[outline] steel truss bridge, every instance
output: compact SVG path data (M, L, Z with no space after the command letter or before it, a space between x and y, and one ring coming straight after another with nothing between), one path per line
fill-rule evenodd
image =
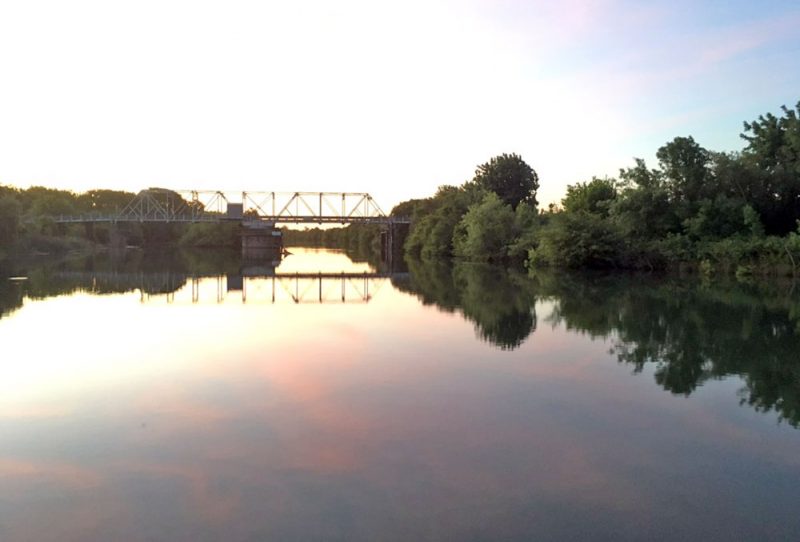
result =
M278 192L256 191L230 192L207 190L188 190L174 191L165 189L151 188L140 192L122 209L111 214L92 213L76 216L64 216L52 217L56 223L115 223L128 222L151 223L183 223L236 221L246 223L283 223L350 224L354 223L377 224L408 224L410 220L404 217L393 217L386 215L370 194L345 192Z
M386 282L403 274L368 272L361 273L329 272L303 273L279 272L268 274L216 275L186 275L168 272L154 273L131 273L71 271L56 273L59 279L79 282L86 290L96 293L124 292L138 290L141 303L193 304L210 303L220 304L234 300L244 303L270 304L283 303L306 304L368 304Z

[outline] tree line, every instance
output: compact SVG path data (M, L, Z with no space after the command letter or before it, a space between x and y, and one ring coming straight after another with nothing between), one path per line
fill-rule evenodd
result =
M104 189L92 190L82 193L36 186L26 189L0 185L0 255L40 253L60 253L72 251L85 251L97 246L112 246L118 243L143 247L172 246L195 247L213 246L218 247L235 247L239 242L238 225L230 223L161 224L151 223L121 223L113 225L107 223L66 225L56 223L53 217L77 215L113 215L124 209L137 195L130 192ZM179 194L166 190L159 190L160 197L169 197L183 201L188 206L193 204L183 200Z
M693 266L705 273L729 271L745 275L758 272L797 273L800 256L800 101L793 110L784 106L778 116L768 113L744 124L742 152L714 152L703 147L691 137L676 137L656 151L657 165L654 169L638 158L632 167L621 169L617 178L596 178L570 185L560 204L538 209L536 195L540 183L536 172L517 154L503 154L478 167L473 178L460 186L441 186L432 197L406 201L393 208L392 215L413 217L413 225L404 247L408 256L425 259L454 258L487 262L521 262L531 267L664 269L673 266Z

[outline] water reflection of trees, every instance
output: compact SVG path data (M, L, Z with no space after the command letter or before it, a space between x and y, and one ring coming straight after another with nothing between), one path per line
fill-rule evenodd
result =
M721 283L710 285L690 280L636 277L560 276L540 275L536 277L538 294L554 299L555 309L548 319L594 336L611 337L619 361L631 365L636 373L649 364L654 365L656 383L672 393L688 396L706 381L739 375L746 384L739 392L741 401L760 411L773 411L793 426L800 427L800 299L790 284L768 283L758 284Z
M739 399L759 411L774 411L793 426L800 427L800 289L770 281L758 284L724 283L706 284L690 279L636 276L538 273L534 276L485 265L408 262L410 272L392 277L394 287L417 296L423 304L458 313L474 324L477 336L503 349L517 349L536 329L535 301L548 299L553 308L546 320L571 330L610 340L617 359L637 372L652 366L657 384L673 394L690 395L706 381L737 375L745 381ZM77 260L0 268L0 276L25 275L29 280L17 283L0 278L0 318L22 306L24 297L43 298L83 291L102 294L130 291L144 287L146 293L170 293L182 287L189 276L208 275L235 275L241 272L241 259L230 254L196 252L151 254L129 252L118 258L100 257ZM117 282L96 280L89 285L81 271L118 278ZM148 277L153 280L142 284L140 277Z
M6 263L0 272L0 319L22 306L24 298L41 299L80 292L90 292L96 295L123 293L138 290L151 295L172 293L183 287L190 276L235 275L241 272L241 259L237 253L222 251L169 251L157 252L126 251L115 254L106 254L67 259ZM10 275L21 275L27 277L26 281L16 282L5 280Z
M457 311L475 324L476 334L481 338L503 349L515 349L536 329L535 298L531 281L523 274L494 266L474 264L458 264L452 266L442 262L408 261L409 275L401 279L392 278L393 283L398 289L418 295L423 304L436 306L449 312Z
M529 276L489 266L409 261L409 277L393 280L396 287L417 296L424 303L451 312L458 312L474 323L478 336L504 349L515 349L536 329L536 300L549 301L553 308L546 321L589 336L611 340L616 358L638 373L649 366L653 367L656 384L674 394L688 396L709 380L740 376L745 383L739 394L741 402L763 412L775 411L779 417L796 427L800 427L800 293L790 284L767 281L760 284L745 284L734 282L703 283L694 279L644 276L539 273Z

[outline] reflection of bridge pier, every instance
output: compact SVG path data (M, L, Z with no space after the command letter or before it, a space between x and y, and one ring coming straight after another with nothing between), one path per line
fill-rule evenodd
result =
M392 221L381 226L381 260L386 263L390 270L394 270L394 261L402 261L402 249L404 241L408 233L408 223L400 221L398 222Z

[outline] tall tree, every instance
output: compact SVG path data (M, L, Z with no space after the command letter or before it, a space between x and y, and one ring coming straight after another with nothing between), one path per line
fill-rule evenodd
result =
M710 175L710 168L711 156L708 150L699 145L690 135L689 137L677 137L657 150L656 154L666 179L667 186L676 201L694 201L707 194L707 181Z
M796 221L800 216L800 101L794 110L782 106L783 115L780 117L770 114L760 116L756 121L744 123L745 132L740 136L748 142L742 154L744 161L758 173L757 185L759 196L753 204L760 214L768 233L784 234L796 229Z
M519 203L525 202L535 206L537 204L536 195L539 185L538 175L521 157L515 154L502 154L491 159L486 163L478 166L473 180L478 186L495 193L506 203L510 205L515 209Z

